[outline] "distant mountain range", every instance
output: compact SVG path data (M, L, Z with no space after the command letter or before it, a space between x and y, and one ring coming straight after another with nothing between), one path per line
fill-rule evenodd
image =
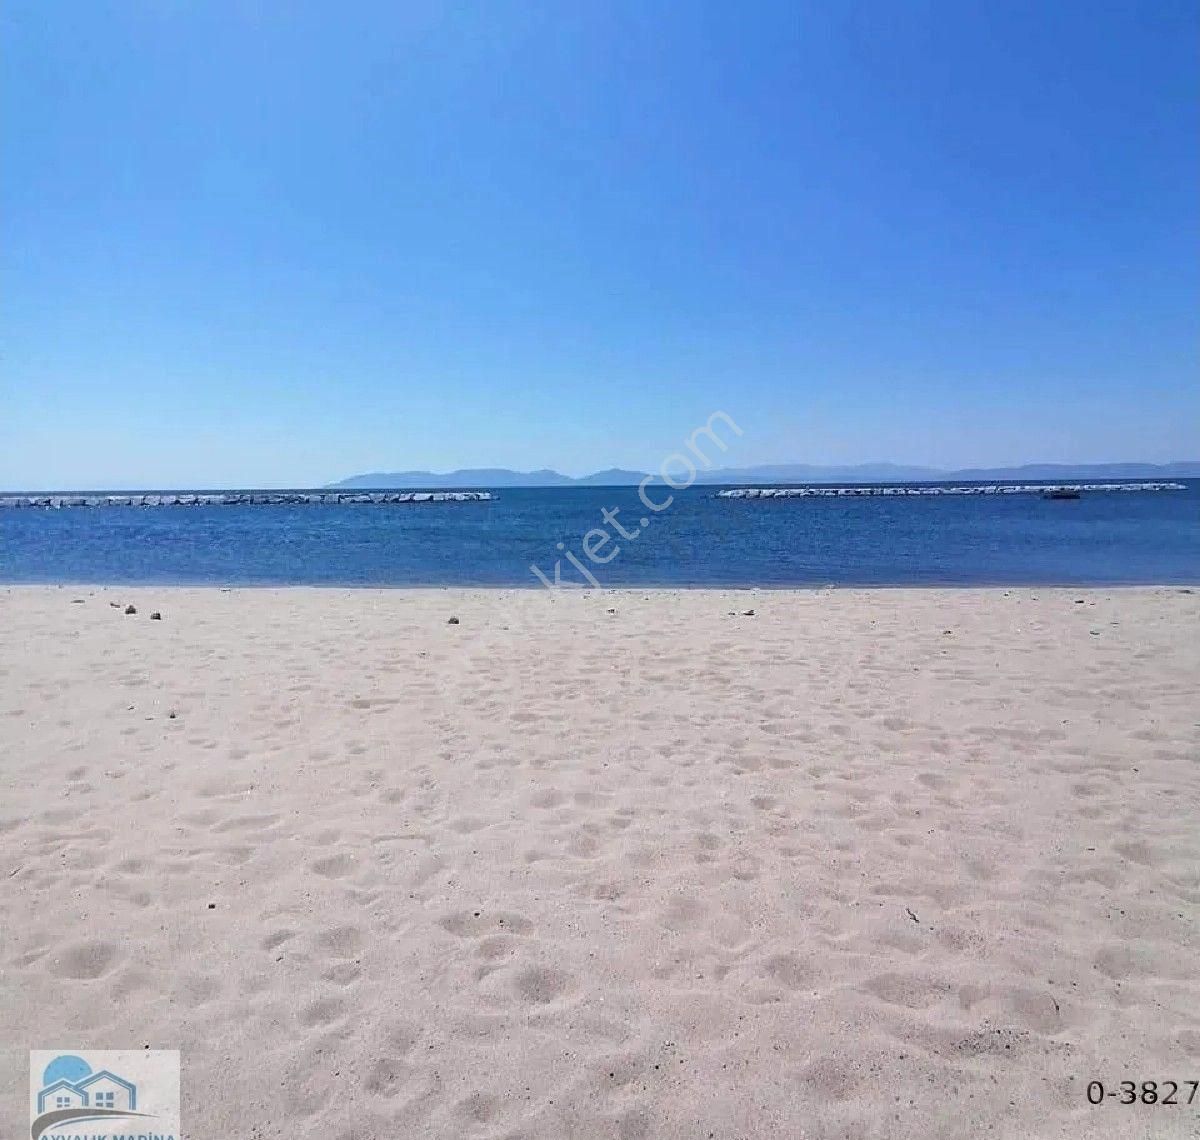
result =
M478 469L461 469L442 474L426 471L411 471L387 473L372 473L354 476L328 486L336 488L381 489L444 489L571 486L596 485L604 486L635 485L645 478L644 473L614 468L577 478L564 475L550 469L522 472L507 469L482 468Z
M1200 461L1176 461L1168 463L1036 464L997 468L974 468L955 470L879 463L844 466L820 466L792 464L716 469L697 472L697 484L761 484L890 483L957 481L1035 481L1200 478ZM440 489L635 485L646 477L646 473L615 468L576 478L548 469L526 472L483 467L440 473L426 471L378 472L354 476L328 486L336 488L381 489Z

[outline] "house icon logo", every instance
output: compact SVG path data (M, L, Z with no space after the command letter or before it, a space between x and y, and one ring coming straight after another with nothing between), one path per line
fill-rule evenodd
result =
M179 1055L176 1051L35 1051L30 1054L30 1140L101 1140L106 1137L136 1137L140 1140L179 1140Z
M44 1085L38 1096L38 1109L39 1115L51 1108L94 1108L117 1109L133 1112L137 1107L137 1085L105 1069L95 1071L82 1057L71 1055L59 1055L47 1066L43 1075Z

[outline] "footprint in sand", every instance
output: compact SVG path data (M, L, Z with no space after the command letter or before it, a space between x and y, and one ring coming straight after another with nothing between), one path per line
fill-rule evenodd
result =
M82 941L67 946L51 959L50 972L61 978L80 980L92 980L102 977L113 969L120 959L120 953L116 944L102 941Z

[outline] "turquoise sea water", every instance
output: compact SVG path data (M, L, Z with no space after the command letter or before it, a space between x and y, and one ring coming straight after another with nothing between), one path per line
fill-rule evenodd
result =
M1191 480L1182 492L1085 494L1080 501L1047 501L1036 495L899 498L823 498L759 501L717 499L711 486L676 493L672 504L655 515L639 502L636 487L501 489L492 502L419 505L136 507L0 510L0 581L11 583L409 585L541 586L531 564L553 581L557 562L562 583L589 584L566 554L572 553L602 586L733 586L1063 584L1200 583L1200 481ZM612 535L606 543L593 534L591 547L603 565L583 555L583 538L595 527ZM601 514L606 507L629 536L624 538Z

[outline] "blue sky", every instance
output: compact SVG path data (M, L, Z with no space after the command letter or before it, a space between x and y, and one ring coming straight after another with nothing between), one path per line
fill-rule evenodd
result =
M652 469L717 408L744 428L728 463L889 461L940 464L1200 458L1200 6L1190 3L712 3L428 4L8 1L3 10L0 347L0 488L317 484L365 470L546 465L575 474L610 465Z

